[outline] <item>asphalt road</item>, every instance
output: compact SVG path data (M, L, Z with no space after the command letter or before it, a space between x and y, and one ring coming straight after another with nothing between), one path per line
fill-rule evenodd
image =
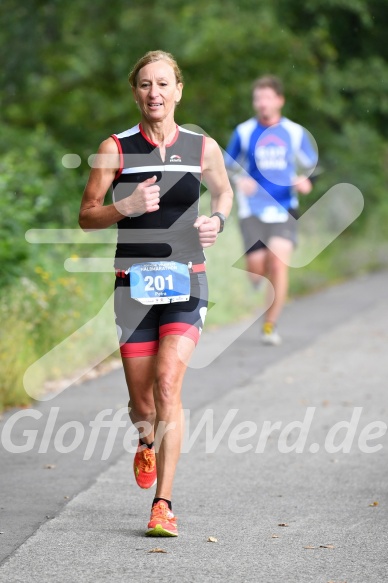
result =
M89 424L105 409L105 420L122 415L126 402L126 389L121 369L63 392L50 401L19 413L24 416L16 421L15 410L4 415L0 425L2 444L0 451L0 582L27 583L127 581L305 583L386 583L388 576L388 454L386 425L388 421L388 273L380 273L363 277L288 304L281 320L284 344L278 348L262 347L258 341L258 324L233 326L204 334L193 366L206 362L215 347L234 341L208 366L188 370L183 395L188 431L175 482L174 507L179 526L179 539L148 539L143 537L153 493L137 489L132 473L132 455L124 450L123 440L130 423L118 429L115 439L109 428L92 429ZM75 450L64 454L56 450L70 448L77 432L81 439ZM11 443L30 451L8 452ZM167 552L150 553L156 546Z

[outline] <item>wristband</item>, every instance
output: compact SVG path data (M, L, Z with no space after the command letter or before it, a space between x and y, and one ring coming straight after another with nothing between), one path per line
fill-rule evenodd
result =
M219 218L220 222L220 228L218 232L219 233L221 233L224 229L224 227L226 219L225 215L219 212L216 212L212 214L210 218L216 216Z

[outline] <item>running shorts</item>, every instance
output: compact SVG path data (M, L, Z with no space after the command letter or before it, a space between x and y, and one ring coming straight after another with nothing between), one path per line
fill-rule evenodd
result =
M273 237L280 237L291 241L295 247L297 241L297 226L295 221L288 217L287 222L277 223L268 223L261 221L257 216L251 216L240 220L240 227L243 238L245 255L267 247L268 241ZM294 219L298 218L298 213L296 209L289 209L289 213Z
M167 335L177 335L189 337L197 344L204 324L208 302L208 290L206 272L190 273L191 286L190 299L185 302L177 302L165 304L145 305L131 298L129 278L116 277L114 301L117 332L120 345L120 350L122 357L135 357L156 355L159 347L159 340Z

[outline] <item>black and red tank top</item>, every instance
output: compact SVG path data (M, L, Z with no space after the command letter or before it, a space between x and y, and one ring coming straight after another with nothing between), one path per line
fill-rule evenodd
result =
M137 216L125 217L117 223L118 235L115 262L115 268L126 269L136 262L157 260L161 258L187 263L202 263L205 255L199 242L197 229L192 226L198 216L202 167L205 138L202 134L195 133L178 126L172 142L166 146L165 161L162 160L158 146L148 139L140 124L130 129L112 136L116 141L120 155L120 167L113 182L113 200L117 201L131 195L139 183L155 175L157 179L156 183L160 186L160 205L159 210Z

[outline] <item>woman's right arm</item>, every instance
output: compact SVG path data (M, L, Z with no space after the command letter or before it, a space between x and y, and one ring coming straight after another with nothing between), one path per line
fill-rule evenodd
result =
M105 196L113 181L120 164L118 148L113 138L109 138L101 143L82 198L79 216L79 225L84 230L95 230L107 228L121 220L126 216L137 216L147 212L153 212L159 209L159 195L160 187L155 184L156 176L149 179L139 184L131 195L120 201L104 206Z
M105 196L113 181L116 173L119 167L119 154L117 146L113 138L109 138L101 143L95 160L95 164L92 168L82 198L79 216L79 225L83 230L107 228L116 223L125 216L119 212L114 204L103 206Z

